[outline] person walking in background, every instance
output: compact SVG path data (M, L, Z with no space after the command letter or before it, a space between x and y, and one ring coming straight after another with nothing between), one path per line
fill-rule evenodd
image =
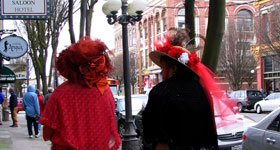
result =
M264 97L265 99L266 95L263 89L261 87L260 91L263 97Z
M9 104L10 102L9 108L10 106L11 116L13 123L10 127L18 127L18 120L17 116L18 108L18 100L13 88L11 88L10 87L9 92L11 96L10 95L10 100Z
M44 109L44 100L42 96L41 97L41 93L40 89L36 89L36 92L39 104L40 110L40 118L42 116ZM38 121L38 129L40 135L40 133L41 125Z
M43 139L52 141L52 150L95 150L117 150L120 144L120 137L117 128L115 114L115 105L113 95L107 82L107 76L112 70L112 65L111 65L107 50L107 46L99 40L92 40L88 37L84 37L77 43L73 44L65 50L60 53L56 63L56 67L62 76L68 79L68 80L56 88L49 99L45 108L42 118L41 117L40 122L43 126Z
M23 109L26 113L26 115L27 125L29 138L32 138L33 136L32 125L34 125L34 127L35 137L38 138L38 133L39 135L38 128L38 123L36 120L40 115L40 111L38 99L37 95L35 92L35 88L31 85L30 84L27 88L27 93L24 94L22 101L22 105Z
M154 150L218 150L218 144L215 120L214 117L214 106L223 108L228 105L221 105L214 100L219 100L226 97L223 92L215 83L209 69L199 62L199 58L197 57L195 52L191 53L181 46L180 42L176 42L176 37L171 38L167 37L167 38L155 44L156 50L150 53L149 56L154 63L161 67L162 71L161 73L164 81L158 84L150 91L148 101L142 116L143 128L143 143L145 149ZM228 108L223 112L234 114L234 111L229 108Z
M44 100L44 106L45 106L47 102L53 91L53 88L52 87L48 87L48 91L47 89L48 93L45 95Z
M2 88L0 88L0 125L2 125L2 111L3 107L2 109L2 103L3 103L5 99L2 93Z

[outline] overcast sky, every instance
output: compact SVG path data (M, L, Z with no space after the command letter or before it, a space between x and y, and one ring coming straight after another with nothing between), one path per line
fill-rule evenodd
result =
M102 7L105 1L103 0L101 0L95 5L94 10L92 21L91 36L93 38L97 38L102 40L107 45L109 49L113 49L114 47L114 40L113 25L109 25L107 22L107 18L106 17L103 13L102 11ZM59 43L59 48L60 50L65 48L65 47L69 46L70 42L70 40L68 28L68 24L67 24L61 33ZM78 40L79 32L80 19L80 14L78 11L74 16L74 26L75 30L76 40Z
M114 40L113 25L109 25L107 22L107 18L106 17L103 13L102 11L102 7L105 1L104 0L100 0L95 6L92 20L91 37L93 39L101 39L108 47L111 51L114 47ZM58 52L59 53L71 44L70 39L69 30L68 24L66 24L60 35L59 39ZM78 39L79 35L80 15L78 11L74 16L74 26L76 38L77 41ZM16 29L15 25L14 20L4 20L4 28L2 29ZM17 34L18 36L22 36L23 35ZM48 64L50 62L49 58L48 60ZM50 68L47 68L47 73L49 69ZM5 62L8 63L10 62Z

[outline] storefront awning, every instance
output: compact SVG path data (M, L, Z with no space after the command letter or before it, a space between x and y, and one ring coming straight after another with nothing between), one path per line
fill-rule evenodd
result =
M3 66L1 70L0 68L0 83L14 83L16 81L16 77L13 71L8 68L4 66Z

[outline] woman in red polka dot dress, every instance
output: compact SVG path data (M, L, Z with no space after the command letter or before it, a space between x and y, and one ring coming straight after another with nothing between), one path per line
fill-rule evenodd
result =
M40 122L44 125L43 130L43 139L52 141L52 150L117 150L121 141L117 129L116 121L114 113L115 109L114 99L111 91L107 83L107 75L111 72L112 68L108 54L106 50L108 49L104 43L98 40L90 40L87 36L65 50L61 52L57 60L56 65L59 73L68 80L56 88L49 99Z

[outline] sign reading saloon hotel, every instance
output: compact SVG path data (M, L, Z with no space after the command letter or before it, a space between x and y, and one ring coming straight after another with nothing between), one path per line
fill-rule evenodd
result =
M0 19L49 19L50 17L49 0L0 0L1 10Z

